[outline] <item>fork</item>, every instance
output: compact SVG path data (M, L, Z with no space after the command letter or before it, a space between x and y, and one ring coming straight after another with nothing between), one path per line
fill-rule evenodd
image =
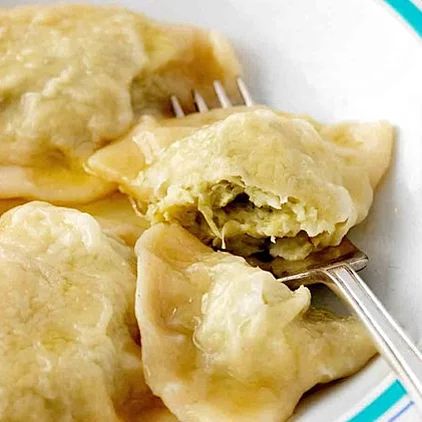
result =
M366 267L369 258L353 244L349 239L345 238L339 246L329 248L291 266L278 271L276 267L263 263L264 269L272 270L284 282L295 288L302 284L307 285L318 283L323 283L348 304L366 327L376 345L379 352L386 360L402 382L418 409L422 412L422 354L388 312L362 279L357 272ZM217 80L212 83L221 108L228 108L232 106L232 102L226 92L222 83ZM237 78L236 82L244 106L254 106L254 101L243 79ZM192 89L193 102L198 113L208 112L209 108L205 100L198 90ZM170 99L174 115L180 118L186 115L177 97L173 95Z

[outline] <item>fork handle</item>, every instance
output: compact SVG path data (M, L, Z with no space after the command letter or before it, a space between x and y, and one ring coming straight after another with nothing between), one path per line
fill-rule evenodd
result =
M422 413L422 355L402 329L387 311L359 275L348 264L342 264L322 271L329 280L330 287L336 287L336 291L340 293L341 297L350 305L369 331L373 338L379 351L387 361L404 385L413 401Z

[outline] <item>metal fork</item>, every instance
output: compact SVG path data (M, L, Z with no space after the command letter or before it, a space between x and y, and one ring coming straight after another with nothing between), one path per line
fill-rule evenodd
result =
M339 246L330 248L314 255L289 267L277 266L276 262L260 265L267 269L272 270L277 276L281 276L281 280L294 288L302 284L308 285L318 283L323 283L331 289L349 305L367 328L377 346L378 350L396 373L420 411L422 412L422 355L412 342L357 273L361 269L365 268L369 258L346 238ZM214 81L214 90L221 107L226 108L231 107L232 103L220 81ZM243 102L247 106L255 105L251 95L245 83L241 78L237 78L237 86ZM192 93L193 101L198 112L203 113L209 110L206 102L200 92L194 89ZM177 97L171 96L171 102L174 113L177 117L183 117L185 114Z

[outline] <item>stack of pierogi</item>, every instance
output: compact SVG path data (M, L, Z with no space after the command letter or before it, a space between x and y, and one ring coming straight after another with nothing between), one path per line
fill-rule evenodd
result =
M387 122L321 124L306 116L289 114L261 106L239 106L172 118L168 97L176 95L187 112L193 112L191 89L198 89L211 107L216 104L211 82L221 80L231 97L239 101L235 80L242 70L230 44L218 33L187 26L162 24L121 8L77 5L59 5L0 9L0 304L0 421L247 421L278 422L289 418L303 393L316 385L355 373L376 353L362 325L352 316L339 316L311 305L311 292L304 286L291 291L277 276L247 263L264 254L271 260L296 261L340 242L349 229L367 217L375 188L389 165L394 131Z

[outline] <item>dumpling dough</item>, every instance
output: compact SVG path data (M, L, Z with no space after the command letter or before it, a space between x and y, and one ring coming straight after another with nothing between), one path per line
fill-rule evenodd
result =
M139 155L138 168L128 165L122 174L114 160L118 160L118 144L110 146L110 151L100 151L87 163L100 174L105 174L106 179L119 183L122 189L137 199L138 206L152 222L178 222L205 242L245 256L269 250L273 256L291 260L303 259L313 251L339 244L349 229L365 218L373 200L373 191L389 164L393 138L393 128L387 122L361 123L347 123L325 126L306 118L278 113L261 107L253 110L235 109L223 116L213 113L156 123L144 119L130 139L125 139Z
M75 209L88 213L96 219L105 233L120 239L129 246L133 246L142 233L149 227L149 222L145 217L136 212L128 197L120 193L116 192L104 198L85 204L74 205ZM5 199L0 201L0 215L9 210L19 205L26 203L28 201L21 199Z
M374 349L363 327L353 318L339 318L327 313L310 308L310 291L304 287L292 292L269 273L250 266L241 258L222 252L214 252L184 229L177 225L158 224L147 230L137 243L138 271L136 314L141 330L146 381L156 395L160 396L169 409L183 422L282 421L289 416L303 393L318 383L324 383L353 373L363 366L374 353Z
M0 217L0 312L1 326L0 347L0 421L110 421L133 420L126 415L138 415L152 400L152 396L144 382L137 326L133 310L136 277L134 255L131 249L104 234L95 220L87 214L38 202L34 202L13 209Z
M105 195L116 187L84 172L82 164L94 151L126 133L133 123L135 116L146 111L161 115L168 111L169 93L178 95L185 104L192 88L200 88L205 96L214 79L220 79L233 91L234 77L241 72L232 49L222 37L212 32L184 26L163 25L121 8L74 5L56 5L0 9L0 198L20 197L42 199L57 203L85 203Z
M117 192L107 197L87 204L83 204L76 206L79 210L90 214L97 220L106 234L112 235L122 240L128 245L133 247L136 241L140 236L150 225L147 219L136 212L133 205L130 202L127 196Z
M107 181L118 184L121 191L131 194L136 196L136 179L139 173L147 167L171 144L194 133L200 127L222 120L235 112L247 111L248 107L239 106L228 109L215 109L203 114L195 113L188 115L183 118L170 118L162 119L147 115L141 117L131 131L119 140L98 150L86 162L86 170ZM259 106L254 108L263 108Z

